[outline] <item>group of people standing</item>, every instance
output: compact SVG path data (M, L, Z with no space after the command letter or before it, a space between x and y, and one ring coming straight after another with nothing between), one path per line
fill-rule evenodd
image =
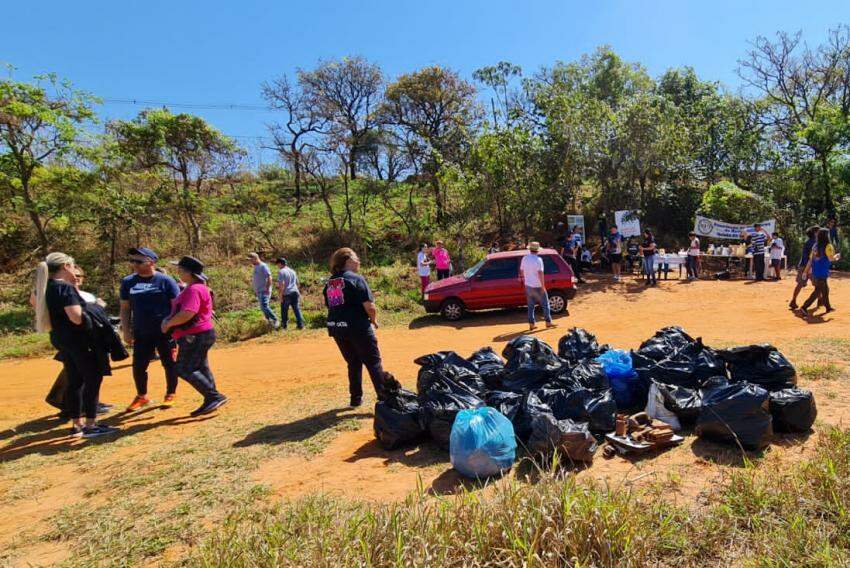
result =
M179 376L202 395L204 402L190 415L197 416L213 412L228 402L227 397L218 391L208 361L208 352L216 340L213 316L213 300L202 261L187 255L174 263L179 277L179 283L157 268L158 255L150 248L140 247L127 251L132 273L122 280L119 293L123 341L134 349L132 366L136 395L126 411L134 412L154 404L148 393L148 369L154 354L158 355L166 375L166 392L161 406L167 408L174 404ZM70 436L89 438L115 433L117 428L97 423L97 416L107 410L98 402L103 377L111 374L110 362L126 358L127 354L100 302L80 289L81 281L75 260L65 253L53 252L37 265L32 301L36 314L36 330L50 333L51 344L57 349L57 358L62 362L65 387L62 415L72 421ZM51 397L58 398L54 388Z
M422 243L419 247L416 261L417 269L417 273L420 279L420 283L421 293L424 294L427 287L431 280L432 267L436 272L437 281L447 278L451 275L452 262L451 257L442 240L436 240L434 247L430 247L427 243Z

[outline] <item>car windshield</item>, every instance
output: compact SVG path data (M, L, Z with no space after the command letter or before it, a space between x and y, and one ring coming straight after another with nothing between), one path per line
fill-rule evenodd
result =
M475 265L468 269L463 273L463 277L468 280L471 279L484 263L486 259L482 259L482 260L475 264Z

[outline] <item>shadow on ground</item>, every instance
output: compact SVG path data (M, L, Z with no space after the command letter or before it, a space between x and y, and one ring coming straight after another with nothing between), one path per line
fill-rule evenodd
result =
M233 447L246 447L258 444L273 445L295 442L300 442L309 439L325 430L333 428L340 423L347 420L369 418L373 414L364 412L352 412L349 407L329 410L316 415L306 417L284 424L268 425L248 434L245 438L234 443Z

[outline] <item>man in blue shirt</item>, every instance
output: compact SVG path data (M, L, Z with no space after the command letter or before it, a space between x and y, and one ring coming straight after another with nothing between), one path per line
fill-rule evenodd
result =
M281 307L281 324L284 330L288 325L288 315L289 307L292 307L296 322L297 329L303 329L304 325L302 314L300 308L300 294L298 286L298 280L296 272L288 266L286 258L280 256L277 260L277 264L279 268L277 280L278 284Z
M269 304L272 287L272 279L271 272L267 264L262 262L258 253L252 252L247 257L254 266L252 276L252 284L253 290L258 300L261 311L269 324L276 329L280 325L275 314L271 309Z
M806 230L807 239L803 246L801 258L797 266L796 286L789 304L789 309L795 310L799 307L796 301L799 294L802 289L807 286L809 280L809 276L806 269L813 248L816 242L816 236L821 227L817 226L813 226Z
M175 370L174 343L170 336L161 332L161 322L171 313L171 302L180 292L177 282L169 276L156 270L157 254L148 247L131 248L127 253L134 273L122 279L119 292L121 325L125 342L133 347L133 374L137 395L127 408L128 412L136 411L152 404L152 400L148 395L148 368L154 353L158 353L166 378L166 393L162 406L169 407L174 403L178 378Z

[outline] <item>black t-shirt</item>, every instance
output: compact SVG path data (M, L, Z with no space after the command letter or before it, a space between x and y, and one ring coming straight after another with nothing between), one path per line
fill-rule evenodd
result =
M69 319L64 307L78 305L82 307L85 303L74 286L61 280L51 279L48 282L45 297L51 324L51 340L56 348L63 349L77 349L87 347L90 343L89 338L84 326L75 324Z
M371 329L369 318L362 303L375 300L365 279L360 275L350 271L345 271L333 274L324 287L323 294L328 311L327 322L328 331L331 336L344 335L363 332Z
M639 245L636 243L632 242L627 245L627 251L629 255L634 256L638 255L638 254L640 250Z
M654 238L650 237L649 238L645 238L643 242L643 247L646 248L650 247L654 242ZM644 252L644 256L647 257L653 256L655 254L655 250L645 250Z

